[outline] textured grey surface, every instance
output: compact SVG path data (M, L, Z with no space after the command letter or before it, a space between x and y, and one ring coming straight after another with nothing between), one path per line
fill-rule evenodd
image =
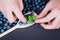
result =
M17 29L14 31L1 38L0 39L1 40L60 40L60 30L46 30L42 28L39 24L36 24L34 25L24 29Z

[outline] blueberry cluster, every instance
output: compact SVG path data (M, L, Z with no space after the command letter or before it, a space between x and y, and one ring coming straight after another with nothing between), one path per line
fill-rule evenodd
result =
M23 12L23 14L30 12L28 11L33 11L38 14L42 11L48 2L50 0L23 0L24 8L22 12Z
M16 21L11 24L9 23L7 19L6 19L2 13L1 11L0 13L0 33L2 33L11 28L15 25L17 24L18 20L17 18Z
M49 0L23 0L24 8L22 11L23 14L25 14L29 12L33 11L38 14L42 11ZM18 20L18 19L14 20L16 21L11 24L9 23L7 19L6 19L2 13L1 11L0 13L0 33L2 33L8 30L17 24ZM21 22L20 21L20 23L21 23Z

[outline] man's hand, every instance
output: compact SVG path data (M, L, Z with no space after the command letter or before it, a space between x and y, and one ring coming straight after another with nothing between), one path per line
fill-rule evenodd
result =
M36 16L39 18L34 22L38 23L41 23L41 26L43 26L43 28L48 29L59 29L60 27L60 0L50 0L49 4L48 2L47 4L43 11L39 14L41 15ZM50 10L51 12L48 14L47 14ZM47 22L48 22L48 24L44 24ZM53 20L53 21L52 22L52 20Z
M14 22L16 19L17 18L21 21L25 22L26 20L23 15L21 11L22 11L23 7L22 0L0 0L0 11L2 11L4 15L8 20L10 23ZM19 3L19 1L20 1L20 2Z

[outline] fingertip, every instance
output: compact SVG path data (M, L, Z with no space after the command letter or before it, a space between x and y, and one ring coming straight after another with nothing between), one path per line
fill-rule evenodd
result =
M34 22L39 23L44 23L46 21L43 19L38 19Z
M39 23L39 21L37 20L35 20L35 23Z
M45 27L45 24L41 24L41 26Z
M14 20L8 20L10 24L14 22Z
M23 18L19 18L20 21L25 22L27 21L25 17L21 17Z
M10 24L14 22L16 19L17 18L13 16L12 18L7 18Z
M40 25L45 29L48 29L44 23Z

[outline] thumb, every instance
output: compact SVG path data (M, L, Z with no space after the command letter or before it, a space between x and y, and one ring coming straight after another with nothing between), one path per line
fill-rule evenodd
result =
M51 3L49 1L46 6L43 10L43 11L36 17L41 18L47 15L47 14L52 8L51 7Z

